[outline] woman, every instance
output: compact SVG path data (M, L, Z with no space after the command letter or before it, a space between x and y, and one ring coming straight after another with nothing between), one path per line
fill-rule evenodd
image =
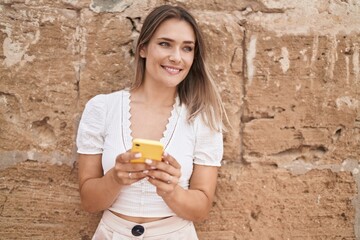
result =
M196 21L184 8L166 5L155 8L145 19L136 48L136 70L134 83L130 90L124 90L109 94L96 96L87 103L80 122L77 139L78 153L80 195L84 209L90 212L105 211L93 239L198 239L192 222L206 219L211 207L216 186L217 172L223 154L222 125L223 106L204 61L205 52L203 39ZM134 138L140 138L160 141L165 147L162 161L147 159L145 163L130 163L130 160L139 158L141 154L128 151Z

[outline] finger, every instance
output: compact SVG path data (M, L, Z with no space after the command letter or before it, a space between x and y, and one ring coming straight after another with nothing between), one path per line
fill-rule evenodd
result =
M143 170L145 171L131 172L126 173L128 174L127 177L132 180L139 180L144 178L147 177L148 170Z
M152 168L147 165L142 163L135 163L137 164L131 163L116 163L115 168L117 171L126 172L142 172L142 171L151 169Z
M122 185L129 185L139 180L136 179L132 179L131 177L132 177L130 173L124 172L116 172L116 179L117 177L116 181L120 183Z
M169 154L165 152L164 152L163 156L163 160L164 162L169 164L176 168L176 169L180 169L181 167L181 165L177 162L175 158L174 158Z
M124 163L128 163L133 159L137 159L141 157L141 153L131 152L126 152L119 154L116 158L116 162Z
M163 181L156 179L149 178L148 180L151 184L155 186L157 190L156 190L158 195L160 196L164 196L168 195L174 191L177 185L173 184L168 184L163 182Z
M117 181L121 183L124 185L129 185L147 177L147 176L146 172L142 171L140 172L117 172L117 177L119 180Z
M177 178L171 175L169 175L168 180L166 182L169 184L177 184L178 182Z
M172 175L166 172L161 171L157 170L152 170L154 171L148 171L147 176L148 176L152 179L156 179L161 181L167 184L178 184L179 180L179 177L175 176L177 175Z
M166 162L160 161L156 161L149 159L145 159L145 164L146 164L153 170L159 170L154 172L158 172L159 174L162 172L163 172L167 173L171 175L175 175L178 176L178 170L174 168L174 167L169 164L164 163Z

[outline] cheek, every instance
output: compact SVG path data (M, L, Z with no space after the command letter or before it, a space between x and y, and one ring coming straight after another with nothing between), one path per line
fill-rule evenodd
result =
M192 56L188 56L185 60L187 65L188 65L189 69L191 67L194 61L194 57Z

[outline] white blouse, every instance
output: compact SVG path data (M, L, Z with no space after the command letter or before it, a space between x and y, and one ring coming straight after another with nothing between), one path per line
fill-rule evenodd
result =
M130 126L130 93L126 89L115 93L98 95L89 100L85 107L78 129L77 140L78 153L83 154L102 154L102 165L104 174L114 166L116 157L131 148L132 144L132 138ZM185 106L180 104L177 98L167 124L166 129L160 142L164 145L165 151L174 157L181 164L181 177L178 185L187 190L189 186L189 181L193 171L193 164L212 166L220 166L223 153L223 140L222 133L213 131L204 124L200 116L190 123L187 120L187 110ZM170 216L175 214L166 204L161 197L157 195L156 188L145 179L143 179L131 185L122 187L116 200L109 209L125 215L139 217L163 217Z

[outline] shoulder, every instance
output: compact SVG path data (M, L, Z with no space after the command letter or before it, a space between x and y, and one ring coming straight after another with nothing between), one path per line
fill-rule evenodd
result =
M194 163L201 165L214 166L221 166L221 162L223 154L223 135L221 131L217 131L212 129L206 124L202 116L198 116L194 119L195 139L195 150Z
M198 142L207 142L207 144L212 145L222 145L223 139L223 134L221 130L219 131L212 129L207 123L206 117L201 115L202 114L198 114L191 122L190 124L191 124L195 134L195 136Z
M214 129L210 127L209 122L205 114L203 114L200 113L194 118L193 122L195 129L196 130L201 131L205 131L209 133L216 134L222 134L221 126L217 127L221 130L214 130Z
M122 96L127 94L129 93L125 90L122 90L118 91L106 94L100 94L96 95L89 100L88 101L86 104L86 106L98 106L105 107L106 105L110 105L117 102L117 101L121 100Z

